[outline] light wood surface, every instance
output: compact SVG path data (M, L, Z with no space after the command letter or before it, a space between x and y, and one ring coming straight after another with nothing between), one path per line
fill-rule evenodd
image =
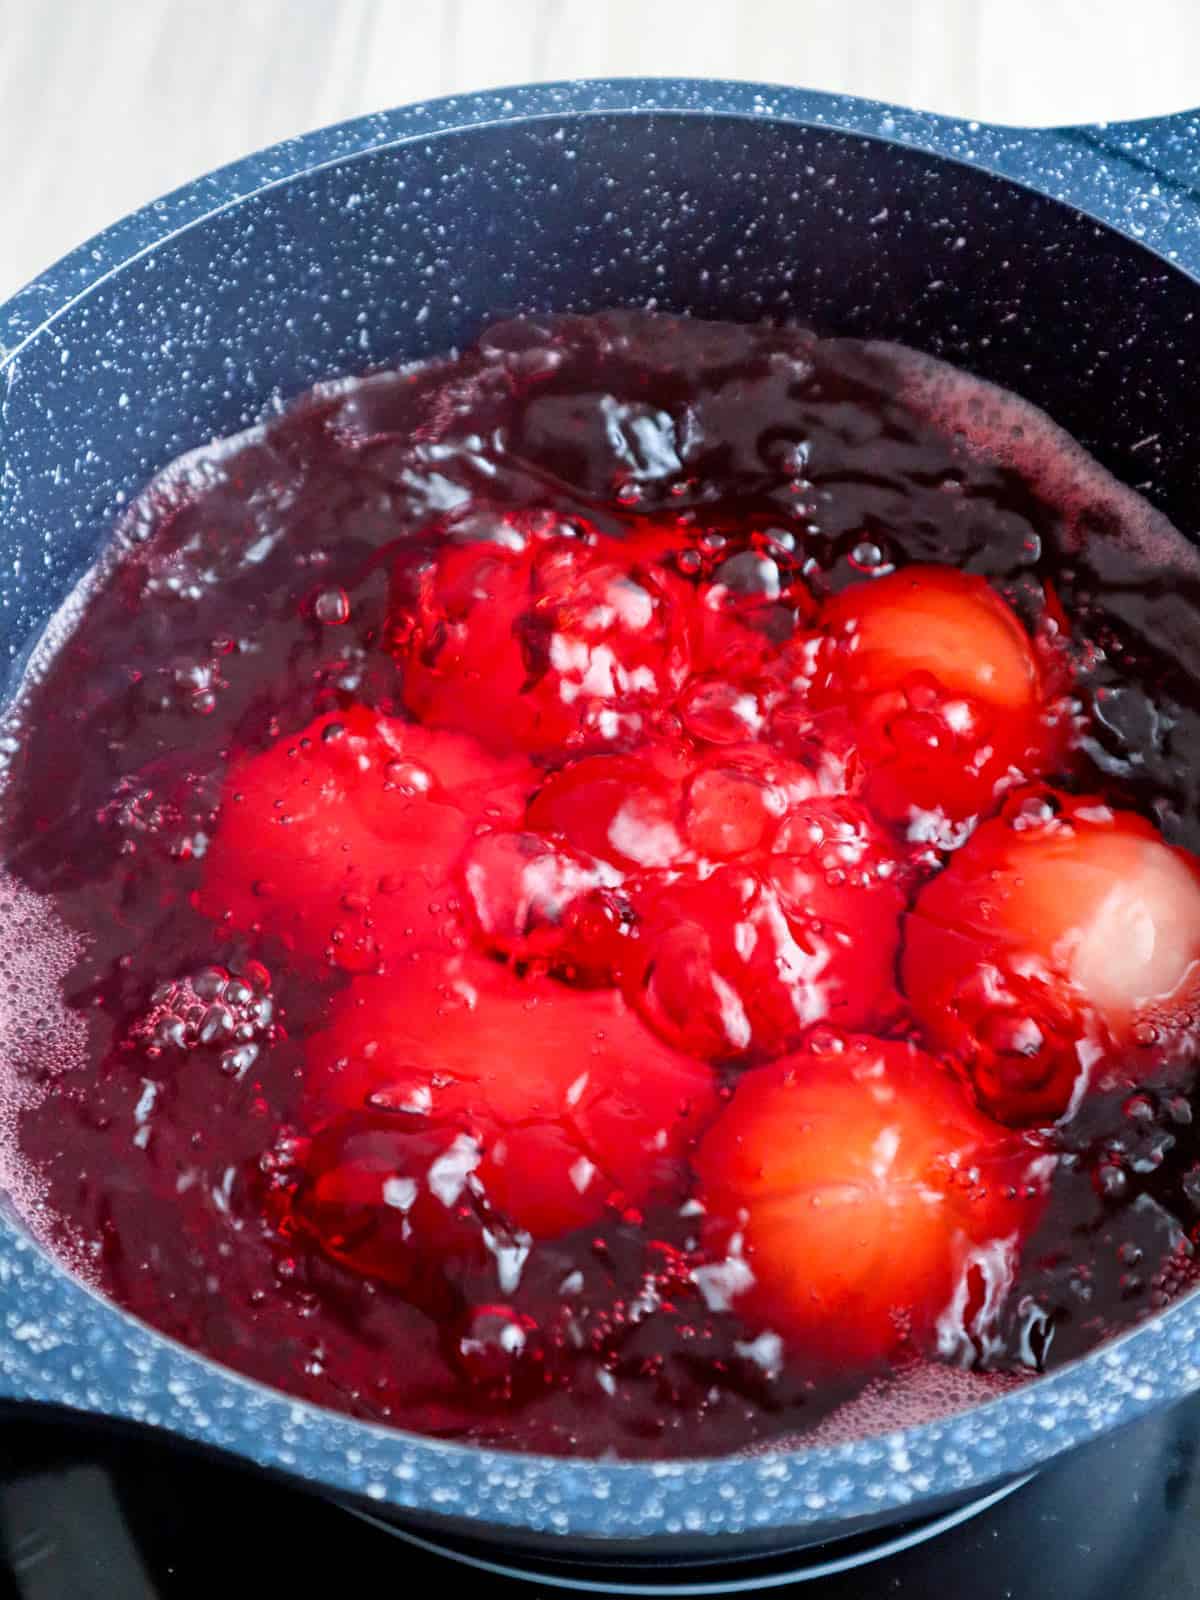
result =
M287 135L363 112L444 93L535 79L577 76L687 74L755 78L858 93L970 117L1019 123L1064 122L1150 115L1200 104L1200 0L828 0L0 0L0 298L115 217L218 164Z

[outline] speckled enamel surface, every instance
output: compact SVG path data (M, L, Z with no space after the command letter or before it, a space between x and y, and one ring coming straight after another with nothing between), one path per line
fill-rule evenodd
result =
M969 366L1040 404L1193 535L1200 526L1200 363L1196 363L1200 208L1188 185L1200 170L1200 118L1046 134L963 124L859 101L757 85L667 81L534 86L404 108L291 141L202 179L115 226L50 269L0 311L0 635L10 689L45 620L93 559L126 499L174 454L255 420L317 379L466 342L490 312L649 303L721 317L794 316L834 330L897 337ZM447 1445L354 1422L263 1390L156 1335L92 1295L8 1222L0 1225L0 1392L150 1425L395 1510L465 1520L488 1530L683 1544L810 1539L976 1492L1200 1386L1200 1297L1193 1296L1077 1365L954 1418L848 1444L728 1460L643 1464L568 1462Z

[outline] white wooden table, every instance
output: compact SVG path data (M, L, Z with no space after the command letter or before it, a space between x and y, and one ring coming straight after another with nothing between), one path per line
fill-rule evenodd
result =
M0 0L0 300L67 249L121 214L214 166L282 137L369 110L459 90L567 76L686 74L757 78L865 94L971 117L1026 123L1134 117L1200 104L1200 0L831 0Z

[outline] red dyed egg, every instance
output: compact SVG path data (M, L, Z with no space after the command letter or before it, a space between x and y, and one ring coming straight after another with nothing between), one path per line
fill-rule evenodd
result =
M1065 1113L1111 1046L1180 1042L1180 1033L1195 1030L1200 989L1200 869L1190 854L1168 846L1147 820L1085 798L1036 794L1011 800L1004 815L981 826L938 876L925 885L905 922L902 979L926 1035L963 1062L982 1105L1013 1123L1049 1121Z
M655 1040L615 991L575 991L546 977L517 977L509 970L481 960L426 957L409 963L395 978L359 978L335 1005L329 1026L310 1045L307 1090L311 1115L368 1111L392 1113L401 1124L446 1123L479 1140L481 1157L475 1170L492 1206L516 1228L541 1239L600 1219L612 1201L639 1204L682 1188L687 1147L716 1106L716 1087L710 1069Z
M950 1355L964 1336L984 1337L1013 1276L1023 1239L1037 1214L1045 1178L1044 1162L976 1109L952 1074L908 1043L851 1037L839 1047L805 1049L742 1077L731 1104L704 1137L695 1162L708 1219L707 1241L723 1258L696 1274L714 1309L734 1308L753 1325L778 1332L800 1358L823 1367L860 1368L940 1346Z
M318 717L299 733L281 739L265 751L235 760L226 777L219 823L207 853L199 907L222 926L242 933L261 929L286 943L299 963L312 968L330 963L354 971L373 970L383 957L446 941L456 927L454 869L476 829L509 824L518 814L530 778L521 759L498 760L464 735L425 729L359 707Z
M932 837L940 828L992 810L1000 794L1024 777L1035 777L1052 766L1062 739L1035 644L1009 606L983 578L946 567L914 566L845 591L827 603L823 611L824 646L815 660L810 695L815 706L843 706L850 712L866 772L866 795L879 814Z

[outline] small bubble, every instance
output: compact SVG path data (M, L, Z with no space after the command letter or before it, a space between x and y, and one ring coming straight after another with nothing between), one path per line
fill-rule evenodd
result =
M1125 1172L1120 1166L1110 1162L1104 1162L1095 1171L1095 1186L1103 1198L1111 1200L1119 1200L1125 1195L1128 1185L1128 1179Z
M199 1042L205 1045L213 1043L221 1036L233 1034L235 1028L234 1017L228 1006L217 1004L210 1007L201 1021L198 1033Z
M1032 831L1047 827L1053 823L1057 814L1057 807L1051 798L1042 795L1016 797L1005 809L1004 815L1013 829L1019 832Z
M219 1069L224 1075L236 1078L242 1077L258 1058L259 1048L255 1042L232 1047L222 1052L219 1058Z
M485 1305L473 1308L457 1340L455 1356L466 1377L499 1397L512 1398L517 1389L535 1386L543 1380L544 1354L536 1321L503 1305Z
M198 997L204 1000L215 1000L223 994L229 975L225 968L214 965L198 972L192 982L192 989ZM166 999L173 991L173 985L162 985L152 998L158 1001Z
M339 586L331 586L318 592L312 603L313 614L318 621L327 626L341 626L349 620L351 612L350 599L345 590Z
M256 960L251 960L246 963L244 975L253 988L261 994L267 992L271 987L271 974L264 964Z
M434 787L434 776L428 768L413 760L398 759L388 763L384 770L384 779L389 786L408 794L428 794Z
M887 564L885 552L879 545L868 540L863 540L856 544L852 550L849 558L851 565L864 572L874 572Z
M1175 1095L1169 1097L1164 1103L1164 1108L1170 1120L1178 1125L1185 1126L1190 1125L1193 1119L1193 1113L1190 1101L1183 1095Z

